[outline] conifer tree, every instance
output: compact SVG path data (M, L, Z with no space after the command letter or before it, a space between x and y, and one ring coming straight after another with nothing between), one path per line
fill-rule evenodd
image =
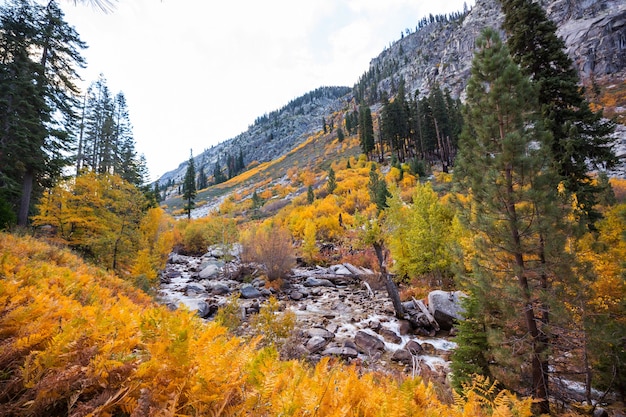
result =
M187 213L188 220L191 218L191 211L195 205L195 198L197 194L196 187L196 180L195 165L192 151L190 151L190 156L183 184L183 199L186 202L184 208Z
M312 185L309 185L307 189L307 200L308 204L312 204L314 202L315 198L314 190Z
M592 112L579 86L579 80L571 60L565 51L565 42L555 34L557 27L547 16L540 3L529 0L500 0L505 16L503 27L507 33L507 43L514 60L538 88L538 98L545 124L553 136L552 151L557 170L568 191L576 196L578 208L587 222L592 224L600 217L593 207L597 202L597 196L600 191L589 174L588 164L601 169L613 167L616 162L616 157L612 147L614 123L602 120L602 111Z
M374 137L373 122L371 113L371 109L363 104L360 106L359 113L359 136L361 148L363 153L369 158L371 158L371 154L375 146Z
M72 126L76 119L76 95L79 91L73 82L77 79L76 68L85 65L79 51L85 46L76 33L63 19L63 13L54 1L45 6L22 0L15 0L2 6L0 13L0 123L3 127L0 139L0 186L5 204L16 208L18 224L26 226L34 195L40 191L39 186L50 186L68 162L65 156L73 143Z
M540 413L549 413L548 366L549 362L548 329L541 313L548 311L545 294L546 287L544 278L553 271L543 259L558 260L562 254L563 243L559 226L559 214L554 211L554 203L558 201L556 194L556 176L551 173L551 158L547 135L533 113L536 106L536 94L527 78L523 76L494 30L488 28L479 37L467 91L466 125L460 140L455 176L459 185L468 192L469 202L463 213L468 227L475 233L476 257L473 264L474 282L484 278L491 288L490 297L500 300L499 317L487 309L479 313L496 323L491 328L490 349L498 359L492 367L498 379L522 386L526 373L531 383L531 391ZM507 368L517 362L522 370L522 376L505 373ZM528 342L513 349L513 340ZM506 324L505 319L518 324Z
M327 190L329 194L333 194L333 193L337 187L337 185L335 173L332 167L330 167L328 173L328 178L326 186L327 186Z

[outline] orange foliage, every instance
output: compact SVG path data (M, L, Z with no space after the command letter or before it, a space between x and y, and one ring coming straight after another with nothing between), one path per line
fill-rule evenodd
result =
M509 401L490 402L467 391L467 400L458 397L455 405L447 405L439 400L433 387L423 383L421 379L401 379L377 373L362 374L357 368L327 359L322 359L314 369L298 361L282 362L274 348L256 349L257 339L247 341L230 335L224 327L213 323L206 323L185 309L170 311L116 277L84 264L80 259L66 251L46 245L33 239L0 234L0 366L3 371L3 389L0 398L0 414L40 417L54 415L130 415L134 416L193 415L293 415L389 416L440 415L452 416L529 415L531 400L520 400L503 391ZM279 330L272 314L268 327Z

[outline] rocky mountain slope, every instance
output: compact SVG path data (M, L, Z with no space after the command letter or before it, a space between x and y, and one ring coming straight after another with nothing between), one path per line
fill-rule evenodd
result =
M484 26L499 27L503 19L498 0L477 0L472 9L454 16L427 20L414 31L396 42L371 61L370 66L351 91L346 87L323 87L294 100L281 109L260 117L246 132L212 147L195 157L196 167L203 167L209 177L218 159L224 162L227 155L238 156L241 150L246 165L254 161L263 162L282 156L300 144L313 133L322 129L322 119L350 108L357 98L363 98L374 104L382 91L391 96L400 79L405 79L407 93L428 94L431 86L436 84L449 89L454 97L462 97L469 76L475 40ZM557 24L568 51L584 82L600 82L610 87L615 83L622 83L626 75L626 3L622 0L541 0L548 14ZM182 181L187 165L185 160L177 168L162 176L158 181L161 186L168 183L175 186ZM618 103L619 110L624 103Z

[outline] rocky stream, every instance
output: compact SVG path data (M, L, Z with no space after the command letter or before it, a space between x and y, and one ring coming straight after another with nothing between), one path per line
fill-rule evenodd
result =
M161 276L159 300L174 309L182 305L197 312L202 319L211 320L220 306L228 302L230 295L239 295L238 301L244 325L251 314L257 313L264 302L273 294L279 301L282 309L295 312L297 337L292 338L296 346L290 346L290 352L313 363L325 356L337 357L368 369L417 375L446 384L450 355L456 345L450 335L455 330L451 325L453 316L459 312L459 293L435 291L429 295L429 302L412 300L403 304L411 318L407 320L400 320L395 317L393 306L383 285L378 282L372 271L347 264L340 264L327 267L296 267L285 281L284 287L278 291L267 287L261 268L240 263L237 248L226 252L219 248L211 248L204 256L196 257L172 254ZM441 310L433 307L440 304Z

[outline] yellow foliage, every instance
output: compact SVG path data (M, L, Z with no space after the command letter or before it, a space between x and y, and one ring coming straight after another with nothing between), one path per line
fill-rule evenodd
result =
M9 394L0 398L0 414L42 417L51 415L220 416L240 415L345 416L452 416L526 415L531 400L519 400L508 393L491 392L488 403L476 393L458 399L454 405L445 404L438 399L434 389L420 380L370 373L328 358L323 359L313 368L299 361L281 362L274 348L257 349L257 339L245 341L229 334L225 328L215 323L205 323L192 312L182 309L171 311L154 303L150 298L113 275L85 264L71 253L29 238L0 234L0 366L3 371L3 385ZM278 314L276 300L269 300L254 324L265 335L279 339L288 335L294 324L293 313Z
M181 221L179 221L176 225L182 236L181 249L185 253L196 254L200 255L205 253L208 247L215 244L230 245L238 241L238 231L235 220L221 216L208 216L203 218Z

